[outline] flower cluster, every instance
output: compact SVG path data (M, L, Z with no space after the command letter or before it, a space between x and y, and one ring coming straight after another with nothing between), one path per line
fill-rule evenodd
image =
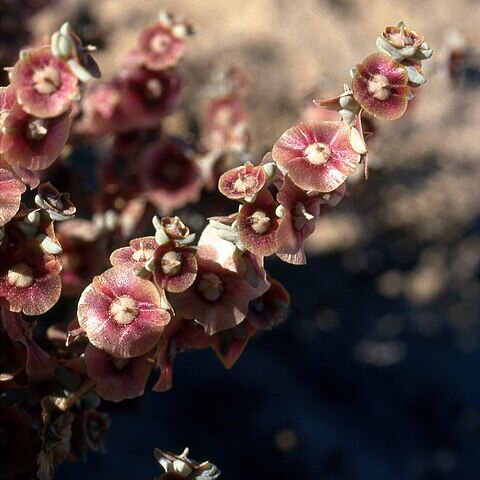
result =
M305 241L313 233L322 210L336 206L345 195L347 178L366 166L368 153L362 122L363 112L378 119L396 119L404 114L413 90L425 82L421 65L432 53L422 37L401 24L386 29L377 40L378 53L369 56L352 71L352 81L337 98L316 102L319 114L286 130L261 160L251 155L244 101L246 80L235 68L221 72L211 84L198 138L187 141L164 132L164 118L178 108L182 82L177 66L185 51L185 38L195 31L188 20L162 12L156 22L144 29L113 80L95 83L79 105L84 83L101 76L90 46L84 46L67 22L47 40L22 51L16 64L9 70L10 86L0 88L0 391L14 391L21 400L17 408L0 398L0 415L16 419L21 427L16 434L7 426L15 448L24 441L33 423L40 435L22 447L29 459L23 466L11 455L7 479L34 469L41 480L51 479L56 466L67 458L81 458L88 449L100 450L109 419L97 410L101 399L116 402L141 396L152 373L157 376L152 390L163 392L172 386L173 362L178 352L210 347L225 367L231 369L257 331L272 329L288 316L290 294L265 270L265 257L274 255L291 264L306 264ZM68 194L59 191L44 177L69 141L71 124L78 141L69 150L106 135L99 167L99 194L74 200L82 215L94 212L91 219L73 219L77 211ZM233 214L211 217L207 226L189 215L192 232L174 212L200 199L201 189L218 184L221 194L240 205ZM167 472L161 478L214 479L220 472L209 462L197 463L187 458L188 450L179 456L157 450L154 455ZM38 317L51 309L59 300L62 293L78 298L75 317L46 323L43 341L37 343L34 331ZM75 193L76 176L72 175L68 180ZM146 226L153 213L153 229Z

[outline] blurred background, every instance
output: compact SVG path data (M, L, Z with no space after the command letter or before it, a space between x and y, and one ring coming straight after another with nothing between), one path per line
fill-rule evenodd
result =
M45 7L31 18L30 27L36 36L51 32L66 19L86 24L100 48L97 57L105 79L113 75L122 53L134 45L138 31L162 9L186 15L198 28L180 68L187 84L182 109L166 122L166 132L187 133L189 117L198 105L198 91L205 74L220 65L239 67L251 79L247 102L253 151L258 161L285 130L299 121L305 98L328 98L340 93L350 68L375 50L375 38L385 27L401 20L424 37L435 50L433 60L425 68L429 82L412 102L405 117L389 124L377 122L371 144L370 177L367 183L359 176L350 183L348 195L337 208L322 215L316 233L308 242L308 265L296 268L274 259L268 262L268 270L287 287L292 297L292 310L286 323L254 339L232 371L225 371L211 351L192 352L176 357L173 390L162 395L149 392L140 400L105 407L113 417L104 455L90 454L87 465L64 464L58 473L58 479L108 478L146 480L162 473L152 456L154 446L179 453L188 445L193 459L213 461L222 471L224 480L302 479L309 480L474 480L480 470L480 52L480 7L477 0L410 1L352 0L265 0L87 1L57 0L55 7ZM462 46L466 53L460 63L451 53Z

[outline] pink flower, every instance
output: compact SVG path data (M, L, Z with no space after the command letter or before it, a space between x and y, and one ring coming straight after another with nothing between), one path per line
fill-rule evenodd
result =
M276 253L283 260L289 263L298 264L306 264L306 259L304 249L304 242L306 238L314 232L320 211L320 205L321 199L317 196L309 197L306 192L295 185L287 174L282 187L277 195L277 200L283 208L282 210L283 216L279 226L276 232Z
M0 151L7 162L13 166L20 164L22 168L35 171L47 168L54 162L67 142L70 131L71 116L69 110L53 118L36 118L26 113L18 104L14 104L10 110L5 116L3 123L3 132L0 136Z
M240 323L246 317L249 301L265 292L269 285L264 276L264 271L252 257L241 255L236 251L234 245L216 236L212 227L207 227L199 242L196 256L198 267L197 277L193 285L183 292L175 294L171 293L167 296L174 308L176 315L189 319L194 319L201 324L209 335L231 328Z
M9 243L1 250L0 261L0 302L13 312L23 312L27 315L39 315L46 312L58 301L61 291L61 282L59 274L61 269L61 261L58 256L44 253L36 239L29 237L23 237L17 241Z
M239 238L247 250L255 255L264 256L268 256L276 252L276 232L280 223L280 219L276 215L275 211L278 205L268 190L263 190L258 195L254 202L242 204L238 214L237 221Z
M87 372L89 377L96 381L95 391L102 398L109 401L118 402L127 399L135 398L143 395L147 380L154 365L153 360L148 354L132 358L117 358L95 347L91 344L88 344L85 350L85 361Z
M185 49L185 42L182 36L175 36L170 26L159 23L157 23L144 29L141 34L138 41L140 54L146 67L151 70L163 70L177 64L180 58L184 55Z
M200 193L202 181L198 167L187 151L170 140L158 140L141 152L139 160L139 167L140 183L147 198L161 212L168 213L175 209L183 207L188 203L198 200Z
M113 266L123 267L133 271L136 275L144 270L146 262L153 259L156 248L157 249L158 245L153 236L138 238L131 240L128 247L123 247L116 250L110 255L110 261Z
M260 166L255 166L248 162L246 165L229 170L221 175L218 186L219 191L228 198L233 199L242 199L246 197L251 197L257 194L262 189L265 184L266 178L265 170Z
M84 291L79 300L77 313L80 326L85 330L90 341L93 345L116 357L123 358L136 357L144 354L154 347L162 335L163 329L170 319L169 313L161 307L161 300L159 292L152 283L147 280L137 277L133 272L119 267L113 267L94 279L92 283Z
M339 187L349 175L354 173L361 157L352 147L350 141L350 129L342 122L324 122L316 125L302 123L286 131L275 144L272 151L272 156L282 170L288 173L293 182L302 189L323 192L329 192Z
M197 262L195 258L195 253L192 248L177 246L171 241L155 249L155 260L153 272L154 280L157 285L168 292L178 293L184 291L192 285L197 275Z
M160 125L162 119L177 109L180 101L180 95L182 84L179 74L175 70L157 71L152 71L142 67L125 69L120 75L120 81L122 82L121 99L121 108L128 119L130 124L130 129L144 127L155 127Z
M23 51L18 62L14 66L10 74L11 83L16 92L18 102L27 113L38 118L48 118L55 117L67 111L72 101L78 97L78 80L66 64L52 54L49 46Z
M406 110L410 91L408 84L409 79L407 70L403 65L395 61L388 55L384 53L375 53L366 58L362 63L357 65L357 71L352 82L352 89L355 100L369 113L375 117L389 120L393 120L402 116Z
M225 152L245 150L249 141L249 137L247 127L247 118L244 104L242 100L233 95L229 95L223 97L217 98L211 101L207 108L203 119L201 141L202 146L207 150L216 152L221 151Z

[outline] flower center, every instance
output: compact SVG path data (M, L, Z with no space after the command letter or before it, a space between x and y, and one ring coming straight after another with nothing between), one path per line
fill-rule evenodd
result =
M293 219L293 223L295 230L299 231L303 229L303 228L308 221L315 217L307 211L304 204L298 201L292 213Z
M382 74L376 74L369 80L368 85L368 91L372 94L374 98L381 101L385 101L389 99L392 93L390 83L387 77Z
M256 187L257 181L256 177L250 174L246 173L240 173L238 177L234 183L234 188L236 192L243 193Z
M120 358L112 357L112 363L116 369L121 370L122 370L129 364L131 359L129 358Z
M263 234L267 232L270 226L271 219L267 215L264 211L260 210L256 210L250 217L251 227L255 233L259 234Z
M39 93L43 95L50 95L57 91L60 84L60 73L54 66L48 65L43 68L35 71L33 75L33 88Z
M216 274L212 273L203 274L198 283L198 290L205 299L210 302L214 302L218 300L221 296L224 290L220 278Z
M48 131L47 128L47 121L44 119L35 119L27 123L27 138L31 140L40 140L44 138Z
M121 325L125 325L129 324L135 320L138 315L139 310L136 306L135 301L130 297L125 295L119 297L112 301L110 308L110 314L117 323Z
M133 260L139 262L145 262L149 260L153 257L154 253L154 249L145 248L142 244L141 247L133 252L132 257Z
M169 251L162 257L161 262L161 266L162 270L166 275L170 275L174 276L179 274L181 269L182 264L181 259L181 254L173 251Z
M156 100L160 98L163 92L162 84L159 79L151 78L153 79L149 79L146 83L146 86L147 100Z
M162 33L158 33L151 38L150 45L151 49L156 53L160 54L166 52L170 47L172 42L169 36Z
M7 280L10 285L20 288L26 288L31 286L34 282L34 277L32 269L24 263L19 263L9 268L7 275Z
M316 165L321 165L327 162L331 155L331 150L328 145L319 142L310 145L304 150L304 154L310 163Z
M215 119L218 126L228 127L233 125L235 119L233 113L230 108L226 107L222 107L216 112Z

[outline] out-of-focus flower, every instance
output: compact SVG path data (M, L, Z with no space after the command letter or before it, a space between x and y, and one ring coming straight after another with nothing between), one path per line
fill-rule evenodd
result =
M129 129L126 125L122 126L124 130L138 128L149 128L158 127L164 117L172 113L179 105L182 83L179 75L175 70L157 71L152 71L145 68L136 68L134 69L126 69L120 73L120 79L122 83L121 98L121 108L128 119L129 123Z
M141 32L138 42L138 54L143 64L150 70L163 70L175 66L184 55L185 47L185 38L194 32L193 25L187 20L181 17L172 15L162 10L158 17L158 21L154 24L147 27Z
M248 145L249 141L249 137L247 127L247 117L243 100L233 95L217 98L211 101L206 109L202 124L201 144L204 149L211 152L232 152L244 151Z
M354 173L361 157L353 148L350 141L350 128L342 122L324 122L316 125L302 123L285 131L272 148L272 156L282 170L288 173L293 182L302 189L309 191L329 192L339 187L349 175Z
M131 271L118 267L114 267L94 278L92 283L83 292L79 300L77 313L80 326L85 330L90 341L93 345L115 357L123 358L136 357L144 354L154 347L162 335L163 329L170 319L169 313L162 308L160 294L154 285L149 281L138 277Z
M78 88L78 79L64 62L53 55L48 45L37 48L22 51L19 59L10 73L11 84L16 92L18 102L24 111L33 116L40 118L53 118L69 110L72 101L78 99L79 95Z
M171 140L158 140L152 144L148 145L139 158L139 168L140 182L146 197L160 212L169 213L173 210L182 207L188 203L198 200L202 185L202 181L198 167L189 153Z

